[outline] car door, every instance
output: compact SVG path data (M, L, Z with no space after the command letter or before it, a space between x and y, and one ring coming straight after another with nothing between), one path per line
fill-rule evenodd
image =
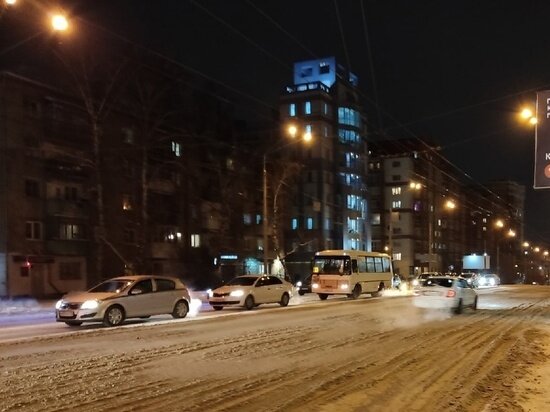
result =
M163 314L172 313L176 298L175 282L169 279L155 278L155 284L156 288L152 295L153 299L152 298L154 309L156 314Z
M138 282L131 287L126 298L120 301L122 302L126 313L126 317L147 316L155 313L152 294L153 290L153 284L151 279L145 279Z
M267 283L267 290L269 302L279 302L284 292L284 286L282 280L277 277L273 276L269 276Z
M269 280L267 276L263 276L257 280L254 287L254 299L257 304L269 302Z
M458 279L457 285L460 293L460 297L462 298L463 305L472 305L474 301L475 297L475 293L471 286L466 281L462 279Z

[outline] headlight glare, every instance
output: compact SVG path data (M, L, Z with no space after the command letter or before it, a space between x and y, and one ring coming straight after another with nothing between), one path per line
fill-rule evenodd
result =
M320 286L316 283L312 283L311 287L313 288L311 289L316 289Z
M344 290L348 289L348 284L341 284L340 287L340 289Z
M55 308L59 310L60 309L62 304L63 304L63 300L61 299L62 300L58 300L55 305Z
M230 292L230 296L235 297L240 297L244 295L244 294L243 290L237 290Z
M81 305L81 309L96 309L99 305L98 301L96 300L88 300L82 303L84 304Z

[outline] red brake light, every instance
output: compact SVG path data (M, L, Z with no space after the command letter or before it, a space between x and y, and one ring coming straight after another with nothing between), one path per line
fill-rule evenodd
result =
M456 292L453 290L449 290L447 293L446 297L454 297L456 296Z

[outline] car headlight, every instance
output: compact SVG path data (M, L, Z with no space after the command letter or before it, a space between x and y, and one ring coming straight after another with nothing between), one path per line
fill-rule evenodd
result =
M230 292L230 296L235 297L240 297L244 295L244 291L242 290L237 290Z
M55 305L55 308L59 310L60 309L62 304L63 304L63 300L61 299L62 300L58 300Z
M81 309L87 309L85 310L92 309L96 309L99 305L98 301L96 300L88 300L84 302L83 302L81 306Z
M206 294L207 292L208 297L213 297L213 291L211 289L207 289Z
M414 279L412 283L414 285L412 286L417 286L419 285L419 281L416 279Z
M297 287L301 287L302 286L302 282L300 281L299 280L296 284Z
M472 283L472 279L468 279L467 282L467 283L471 284Z
M319 287L320 286L316 283L312 283L311 287L313 288L311 289L315 289Z
M344 290L348 289L348 284L341 284L340 287L340 289Z

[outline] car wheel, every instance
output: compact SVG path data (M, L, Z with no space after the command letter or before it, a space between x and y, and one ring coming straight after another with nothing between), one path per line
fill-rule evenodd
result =
M184 318L187 316L189 309L187 302L184 300L179 300L175 305L172 313L172 317L175 318Z
M66 325L70 326L71 327L76 327L80 326L83 322L79 321L65 321Z
M357 299L361 295L362 289L360 285L358 284L356 284L353 289L351 294L347 296L351 299Z
M371 294L372 297L377 297L381 296L382 293L385 289L385 285L382 283L381 282L377 291L372 293Z
M111 327L120 325L125 319L125 313L122 307L118 305L110 306L105 313L103 320L103 325Z
M290 298L288 294L286 293L284 293L281 298L280 303L279 301L280 306L284 307L288 306L288 305Z
M217 311L219 311L223 309L223 307L221 306L213 306L213 309Z
M455 309L455 313L457 314L461 314L463 310L463 304L462 299L459 299L457 307Z
M322 300L326 300L328 298L328 294L318 294L318 295L321 301Z
M473 303L472 308L473 310L477 310L478 298L477 296L476 296Z
M306 292L301 290L297 292L299 293L298 294L301 296L303 296L305 293Z
M249 310L253 309L255 305L254 299L250 294L245 300L245 301L244 305L247 310Z

